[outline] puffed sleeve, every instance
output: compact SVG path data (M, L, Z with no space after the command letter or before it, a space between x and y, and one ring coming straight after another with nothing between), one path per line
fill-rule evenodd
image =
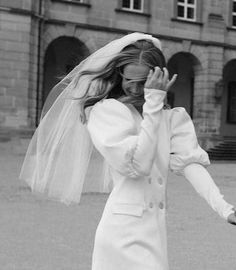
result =
M138 130L132 114L129 108L122 103L114 99L106 99L96 104L91 111L88 121L87 127L94 145L97 149L105 158L109 165L124 175L134 178L149 175L151 170L156 152L157 134L161 117L160 114L163 107L163 101L166 94L164 91L151 89L144 89L145 95L145 102L143 106L143 119L141 122L140 129Z
M209 158L207 153L199 146L194 127L193 123L190 117L183 107L173 108L172 110L170 122L170 137L171 135L170 144L170 168L174 173L178 174L182 174L185 167L189 164L194 163L198 163L204 166L206 166L210 164Z
M190 117L187 113L184 108L175 108L172 113L171 120L171 151L170 166L171 170L178 174L182 174L192 185L193 187L200 196L204 198L214 211L216 211L222 218L227 219L230 214L234 212L233 205L229 204L224 200L223 196L208 172L203 166L206 166L210 164L208 156L206 152L199 146L195 132L194 126Z

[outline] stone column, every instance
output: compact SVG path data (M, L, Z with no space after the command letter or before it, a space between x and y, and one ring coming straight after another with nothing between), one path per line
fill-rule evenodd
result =
M216 89L218 82L222 79L223 59L223 48L219 46L208 46L207 67L197 74L195 78L195 82L194 111L194 121L197 127L198 134L202 145L204 148L208 148L212 147L217 140L219 140L220 128L221 108L221 104L216 97Z
M28 111L27 107L28 101L29 82L28 80L29 76L30 48L29 42L30 38L31 17L20 14L9 13L7 9L5 10L0 10L0 22L1 26L0 43L0 121L0 130L6 133L23 128L28 126L28 121L27 117Z
M207 22L203 30L202 37L209 43L204 47L205 53L205 62L203 70L199 73L199 78L196 78L195 87L195 108L198 108L195 112L195 121L198 128L199 137L202 145L207 149L215 145L215 144L219 139L220 130L221 106L219 100L217 100L215 91L217 83L222 79L224 51L223 44L225 37L225 29L226 25L222 16L222 2L218 0L212 1L212 13L209 13Z

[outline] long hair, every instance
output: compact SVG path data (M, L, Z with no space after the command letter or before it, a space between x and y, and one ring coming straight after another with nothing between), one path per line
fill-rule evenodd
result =
M125 66L129 64L140 64L145 65L151 69L154 69L154 67L159 66L161 69L166 66L165 58L161 50L154 46L152 42L147 40L139 40L134 43L127 46L119 53L104 67L98 70L86 70L82 72L78 78L78 80L82 77L88 75L91 77L91 81L83 96L81 98L83 101L83 109L82 113L85 117L84 109L88 107L93 105L99 101L105 98L113 98L118 99L122 102L141 106L144 102L144 93L137 97L131 96L127 96L123 90L121 86L122 78L122 73Z

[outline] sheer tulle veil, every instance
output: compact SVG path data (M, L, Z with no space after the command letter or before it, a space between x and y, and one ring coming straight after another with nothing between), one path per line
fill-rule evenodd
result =
M20 175L20 179L24 179L32 189L32 191L45 192L52 198L68 204L73 203L79 203L82 191L110 192L110 184L107 166L104 161L99 155L93 147L86 125L81 122L81 113L82 101L78 98L83 96L87 88L91 83L90 77L86 75L79 77L79 74L84 70L100 68L104 66L126 46L138 40L144 39L151 40L155 46L161 49L161 45L158 39L146 34L138 33L132 33L121 38L114 40L92 54L77 66L63 79L52 89L46 101L43 109L41 121L32 138L27 151ZM90 87L88 91L93 91L94 87ZM89 114L89 109L86 109L86 113Z

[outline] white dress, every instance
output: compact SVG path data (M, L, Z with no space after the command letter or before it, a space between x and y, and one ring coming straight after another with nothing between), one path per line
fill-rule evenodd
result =
M91 111L87 126L95 147L103 156L109 165L109 172L114 187L109 197L96 232L93 255L92 270L168 270L166 230L165 216L166 208L166 185L169 168L177 173L184 173L185 168L194 163L209 165L208 155L198 144L193 124L190 117L183 108L175 108L171 110L163 110L163 102L166 92L158 90L145 89L145 97L146 101L143 107L143 118L132 105L126 105L114 99L106 99L96 104ZM226 218L232 210L232 206L226 203L215 184L210 178L191 182L195 188L222 217Z

